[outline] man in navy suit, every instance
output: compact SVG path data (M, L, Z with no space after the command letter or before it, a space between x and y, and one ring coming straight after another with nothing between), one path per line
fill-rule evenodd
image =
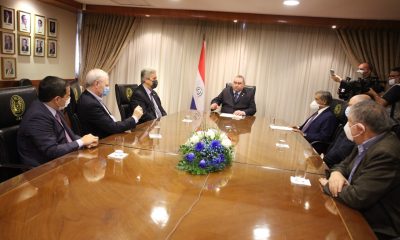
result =
M245 116L251 116L256 113L255 94L255 90L250 90L245 88L245 80L243 76L237 75L234 79L231 86L227 87L215 98L211 102L210 110L216 110L222 104L221 113L233 113L234 115Z
M298 128L294 126L294 131L301 133L307 141L311 143L315 141L319 141L326 142L330 141L332 136L337 128L338 123L336 118L331 110L329 106L332 101L332 96L330 92L326 91L317 91L315 94L315 99L310 105L311 110L315 112Z
M139 122L141 123L155 119L167 115L167 114L163 107L162 107L160 98L154 90L157 87L158 83L156 72L154 69L143 69L141 72L141 84L133 92L130 104L133 110L139 105L143 110L143 115Z
M82 137L74 134L65 121L61 112L66 107L70 101L70 87L66 81L57 77L49 76L41 81L39 85L39 92L38 99L32 104L23 117L18 131L17 140L17 146L22 162L34 167L76 150L84 146L90 148L98 145L98 137L89 134Z
M92 69L87 73L85 81L86 81L86 89L79 98L77 105L77 114L80 121L83 133L88 133L90 132L95 134L101 138L103 138L116 133L120 133L134 128L141 117L143 113L142 109L139 107L135 108L132 116L122 121L116 121L115 117L111 113L107 108L103 102L103 97L107 96L110 91L109 84L109 78L108 73L100 69Z

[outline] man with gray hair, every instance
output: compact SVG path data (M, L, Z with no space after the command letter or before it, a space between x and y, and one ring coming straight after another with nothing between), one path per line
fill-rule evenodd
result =
M330 92L326 91L317 91L314 96L314 100L310 104L310 108L313 113L300 127L293 127L294 131L301 133L307 141L311 143L315 141L329 142L336 129L338 124L336 118L331 110L330 105L332 101L332 97ZM315 149L320 153L321 149Z
M123 121L116 121L115 117L111 113L107 108L103 102L103 97L107 96L110 92L109 83L109 77L107 73L100 69L92 69L87 73L85 81L86 89L79 98L77 105L77 114L80 121L83 133L91 132L100 137L103 138L116 133L120 133L135 127L143 113L141 107L136 107L131 117L126 119Z
M333 168L331 173L329 179L323 178L319 180L324 192L351 207L360 211L368 222L379 239L396 239L400 236L400 143L394 133L390 132L391 122L389 115L383 107L373 101L369 100L354 104L350 110L347 123L344 128L347 138L355 143L357 146L345 160Z
M141 72L141 83L133 92L130 104L133 110L139 105L143 110L143 115L139 122L141 123L161 117L167 115L166 111L162 107L160 98L154 90L157 87L158 83L156 72L154 69L143 69Z

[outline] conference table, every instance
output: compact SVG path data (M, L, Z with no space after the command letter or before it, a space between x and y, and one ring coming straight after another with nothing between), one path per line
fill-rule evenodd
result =
M61 157L0 184L0 239L215 239L376 239L370 228L359 212L349 208L323 193L317 180L325 174L326 165L301 135L295 132L270 129L270 120L260 117L247 117L241 120L225 118L213 113L204 114L194 111L184 111L141 124L131 131L113 135L101 140L97 148L80 150ZM233 164L220 172L197 176L179 170L175 167L182 157L178 151L180 145L186 142L193 132L213 128L226 133L235 146ZM293 184L289 178L302 171L312 186ZM122 160L107 157L117 149L121 149L129 155ZM149 138L158 133L162 138Z

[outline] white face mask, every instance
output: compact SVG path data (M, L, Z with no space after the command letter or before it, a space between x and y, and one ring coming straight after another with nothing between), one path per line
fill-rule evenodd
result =
M61 111L65 109L69 104L71 99L71 97L69 97L66 101L64 106L63 107L59 107L60 112Z
M348 117L350 112L350 108L352 107L348 106L347 106L345 110L345 116Z
M358 123L353 125L352 127L349 127L348 121L344 127L344 131L346 135L346 136L350 141L354 141L354 138L359 136L364 132L361 132L358 134L354 136L353 136L351 132L351 128L357 125ZM366 128L362 125L360 126L363 126L364 130Z
M319 105L314 99L310 104L310 109L314 112L319 110Z
M359 68L356 72L360 74L363 74L364 72L364 70L360 69Z
M396 83L396 79L390 79L388 82L389 85L394 85Z

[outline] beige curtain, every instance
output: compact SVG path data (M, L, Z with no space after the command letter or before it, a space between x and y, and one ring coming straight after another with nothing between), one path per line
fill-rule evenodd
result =
M346 54L355 68L362 62L369 62L375 67L374 71L381 80L385 80L390 69L394 67L400 66L400 31L396 30L378 29L339 29L337 32L338 39Z
M83 17L82 30L81 64L79 77L81 84L84 77L89 70L95 68L100 68L108 72L113 68L121 52L130 36L134 33L136 26L134 17L107 15L85 13Z
M156 90L160 96L163 106L169 114L189 110L191 98L193 93L203 35L206 39L206 106L210 104L211 99L218 95L224 87L226 82L230 82L236 74L245 75L247 84L258 86L255 99L257 106L256 116L273 116L282 119L291 124L301 124L310 113L309 104L313 99L316 90L327 90L337 97L336 92L339 84L329 79L329 69L334 68L337 74L344 76L352 76L355 72L340 45L334 30L330 29L292 26L257 24L245 24L229 22L216 22L195 20L143 18L140 22L132 38L127 45L110 74L110 85L113 89L116 83L135 83L140 84L140 71L146 67L151 67L157 70L159 85ZM105 102L115 117L120 117L115 98L114 89L105 99Z

